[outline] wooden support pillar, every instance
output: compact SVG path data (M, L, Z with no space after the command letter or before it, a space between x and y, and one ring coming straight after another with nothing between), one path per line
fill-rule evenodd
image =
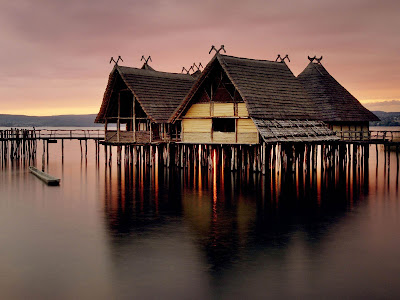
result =
M168 143L167 146L167 165L168 169L170 167L171 155L170 147L170 143Z
M245 168L245 146L241 146L241 165L242 167L241 166L242 172Z
M118 105L117 109L118 113L117 118L117 142L120 142L120 93L118 93Z
M322 175L322 174L324 170L325 160L326 160L325 153L325 146L326 145L322 144L320 146L321 151L320 155L321 169L321 177Z
M133 96L132 105L132 125L133 139L134 144L136 141L136 114L135 109L136 101L135 96Z
M133 147L133 163L136 167L138 164L138 154L137 147L135 144Z
M120 167L121 163L121 152L122 148L121 146L117 146L117 165L119 165Z
M45 144L45 140L43 140L43 147L42 162L42 171L44 171L45 165L45 155L46 149Z
M149 162L151 167L153 167L154 159L153 160L154 152L153 145L150 145L149 148L149 157L150 155L149 160L150 160Z
M105 159L105 164L107 164L107 160L108 158L107 155L108 157L107 153L108 155L107 150L107 145L104 145L104 149Z
M47 163L49 160L49 144L48 139L46 144L47 156Z

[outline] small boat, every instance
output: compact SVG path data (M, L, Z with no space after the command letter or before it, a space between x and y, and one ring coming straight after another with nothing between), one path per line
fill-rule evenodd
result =
M29 171L43 181L48 185L59 185L60 179L52 176L46 173L41 171L35 167L31 166L29 166Z

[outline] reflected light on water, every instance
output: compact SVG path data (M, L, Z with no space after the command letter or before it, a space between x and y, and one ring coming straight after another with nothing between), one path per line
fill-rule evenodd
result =
M115 161L105 163L103 147L98 162L93 158L94 146L89 144L87 159L80 157L79 143L66 141L63 163L58 144L50 145L49 159L44 168L52 175L61 177L61 187L48 187L27 172L27 163L8 162L1 165L0 240L2 251L0 266L9 275L0 282L1 293L6 299L29 298L183 298L190 294L192 299L273 298L306 297L351 298L380 297L397 298L400 294L400 238L398 231L400 211L398 186L399 182L398 154L373 146L369 148L369 160L364 162L360 148L354 157L351 147L342 161L337 156L325 163L319 152L315 169L309 162L310 156L296 158L294 168L278 155L268 174L252 173L247 169L231 172L223 161L225 155L213 149L211 169L207 162L205 167L166 168L157 164L153 167L122 162L118 167ZM42 148L40 144L36 164L40 169ZM197 155L200 163L203 152L199 146ZM280 145L272 150L280 154Z

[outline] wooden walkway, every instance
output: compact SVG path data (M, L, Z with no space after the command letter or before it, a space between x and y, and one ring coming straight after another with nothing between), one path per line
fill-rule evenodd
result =
M311 153L313 158L318 150L334 154L344 158L344 153L349 153L355 149L362 148L362 153L368 153L368 144L385 145L385 150L400 152L400 131L384 131L353 132L339 132L338 136L342 136L342 140L323 143L299 143L239 145L219 144L185 144L177 142L150 144L126 144L104 145L105 163L111 163L112 147L117 145L117 163L121 165L121 151L124 147L125 158L136 165L139 161L152 166L156 160L160 160L162 165L183 167L193 163L203 166L208 164L216 157L233 171L249 166L254 170L265 172L269 159L273 162L280 156L289 157L290 162L295 154L302 157ZM64 156L64 140L79 140L81 154L81 158L87 157L88 149L87 143L91 139L95 144L95 158L99 161L101 143L104 139L104 130L68 129L9 129L0 131L0 161L24 159L36 159L37 141L43 141L42 161L49 157L49 143L56 143L61 140L62 160Z
M336 134L341 138L341 142L347 142L351 143L358 142L362 142L372 144L400 143L400 131L376 130L370 130L368 133L360 131L341 131Z
M36 157L37 142L43 140L43 158L46 151L47 153L47 158L49 153L48 143L56 143L61 140L62 158L64 155L64 140L80 140L81 156L83 156L82 142L84 142L85 156L87 156L87 142L94 139L96 147L96 153L99 153L99 142L104 139L104 129L89 129L91 130L83 129L25 129L11 128L13 129L0 130L0 155L3 161L9 157L12 160L22 158L27 158L31 159Z
M0 141L4 141L21 140L23 139L28 140L61 140L65 139L72 140L104 140L104 130L102 129L97 130L95 129L88 130L82 129L24 129L8 129L6 130L0 130Z

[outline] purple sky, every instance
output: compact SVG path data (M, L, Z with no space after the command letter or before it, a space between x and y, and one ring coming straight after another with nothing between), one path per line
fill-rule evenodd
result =
M0 89L1 113L13 113L33 115L76 114L97 113L100 106L110 70L109 57L121 55L124 60L123 65L141 67L140 56L152 55L154 69L180 73L183 66L188 67L195 62L205 65L211 58L208 52L212 44L217 46L224 44L229 55L274 60L278 53L282 55L289 54L291 61L288 65L296 76L308 64L307 56L324 55L322 63L335 78L366 106L389 111L400 111L400 99L400 1L337 0L321 1L300 0L294 1L236 0L192 1L115 0L111 1L94 0L0 0L0 53L2 60L0 71ZM373 102L393 101L380 106Z

